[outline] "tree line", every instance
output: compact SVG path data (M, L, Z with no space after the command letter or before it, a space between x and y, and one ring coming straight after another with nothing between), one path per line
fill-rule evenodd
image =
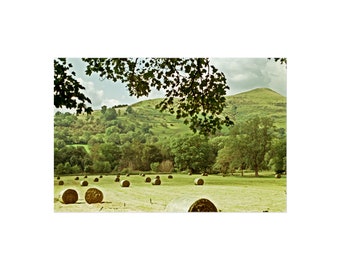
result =
M123 111L103 106L99 118L89 114L86 120L70 113L56 113L54 119L55 126L54 147L54 164L55 174L98 173L105 173L146 171L163 172L185 171L193 173L199 173L204 172L229 174L238 170L242 172L246 169L253 170L256 177L261 170L272 170L276 172L286 171L286 133L284 129L276 129L272 118L257 117L230 127L228 136L220 136L216 135L206 136L195 134L176 136L161 139L153 134L152 125L144 123L138 126L131 122L122 120L120 116ZM134 114L133 108L128 106L123 114Z

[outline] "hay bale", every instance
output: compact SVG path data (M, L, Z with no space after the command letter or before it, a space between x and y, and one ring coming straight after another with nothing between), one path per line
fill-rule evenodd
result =
M279 178L277 179L281 178L281 174L277 174L276 173L275 178Z
M78 194L76 190L72 189L68 189L61 191L59 195L59 200L61 203L68 204L72 204L77 202L78 198Z
M150 177L146 177L145 180L146 183L150 183L151 182L151 178Z
M203 185L204 184L204 180L200 178L196 178L194 181L195 185Z
M80 185L83 186L88 186L88 182L85 180L84 180L80 182Z
M182 197L173 200L167 205L166 210L168 212L218 212L217 208L214 204L213 202L206 198L183 197Z
M156 179L160 179L160 176L158 175L154 178Z
M129 187L130 186L130 182L127 180L124 180L120 181L121 188L122 187Z
M79 179L78 175L76 178L75 176L75 180L79 180Z
M152 180L152 185L160 185L161 184L161 180L158 178L156 178Z
M120 178L117 176L115 180L115 182L120 182Z
M103 192L96 188L90 188L86 191L85 196L85 200L88 204L97 203L101 203L103 200Z
M84 178L87 178L87 175L85 175Z
M58 181L58 185L64 185L64 181L60 180Z
M204 172L203 174L202 172L202 176L208 176L208 173Z
M99 178L102 178L104 176L100 175Z
M60 176L57 176L57 180L61 179L60 178Z
M145 174L143 173L140 175L143 177L145 177Z
M173 176L172 175L168 175L168 179L173 179Z
M128 173L127 172L126 177L129 177L131 175Z
M99 180L100 179L96 178L95 177L94 182L99 182Z

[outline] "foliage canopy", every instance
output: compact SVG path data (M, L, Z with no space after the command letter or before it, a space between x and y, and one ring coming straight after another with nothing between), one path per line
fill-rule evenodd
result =
M86 64L86 75L97 73L101 78L125 83L131 95L138 97L144 96L148 96L152 89L165 90L167 96L156 107L162 111L167 110L179 119L184 118L184 123L189 125L190 129L205 135L213 133L222 128L223 125L232 125L233 123L228 116L222 116L221 114L225 106L226 97L225 99L226 92L229 88L224 74L216 69L210 62L208 58L81 58ZM77 108L77 113L87 112L92 113L92 108L86 106L85 102L91 103L90 99L79 91L86 89L75 79L75 72L70 73L69 69L72 65L66 63L66 58L59 58L54 61L55 68L54 73L54 81L55 107L59 108L64 105L67 108Z

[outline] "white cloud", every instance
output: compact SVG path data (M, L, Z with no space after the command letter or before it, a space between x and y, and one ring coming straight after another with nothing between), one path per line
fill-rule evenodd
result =
M93 82L89 81L85 81L81 78L77 78L78 81L85 87L85 91L82 92L91 100L91 104L90 106L94 109L100 109L103 104L104 98L104 90L96 88Z
M230 87L228 94L232 94L260 87L268 87L286 96L286 67L273 61L268 60L265 58L211 58L211 63L224 73L227 79L227 82Z
M101 106L105 106L104 105L108 107L109 108L114 106L117 105L121 104L121 102L115 99L104 99L101 104Z

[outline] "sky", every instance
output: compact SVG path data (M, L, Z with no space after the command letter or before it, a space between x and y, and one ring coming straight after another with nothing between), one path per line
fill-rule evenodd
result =
M272 60L265 58L211 58L210 60L212 65L225 74L230 90L227 91L227 95L232 95L257 88L269 88L286 97L286 84L287 86L286 66ZM153 90L148 97L143 97L137 98L130 95L125 85L119 82L115 82L100 79L96 73L89 76L85 74L85 63L79 58L68 58L68 61L73 64L73 68L76 73L77 78L86 89L83 93L91 99L93 109L99 109L104 105L110 107L121 104L132 104L142 100L165 97L163 91Z

